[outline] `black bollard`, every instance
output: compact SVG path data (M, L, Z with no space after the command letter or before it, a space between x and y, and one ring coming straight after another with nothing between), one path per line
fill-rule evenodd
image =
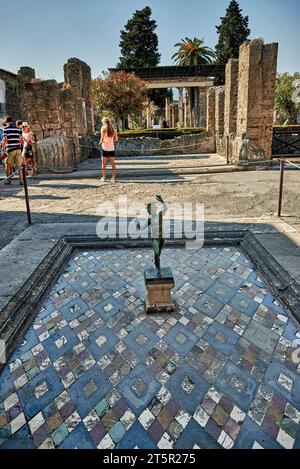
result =
M23 179L24 189L26 206L28 223L30 226L32 223L31 214L29 200L28 190L26 174L26 169L24 165L23 165L22 169Z

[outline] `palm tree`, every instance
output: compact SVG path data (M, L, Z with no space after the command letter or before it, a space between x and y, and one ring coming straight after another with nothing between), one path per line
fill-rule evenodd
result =
M172 58L177 65L184 66L201 65L210 64L214 62L215 58L215 54L213 50L209 47L204 44L204 39L200 39L196 37L193 39L186 37L185 39L181 39L181 42L174 44L179 49L173 54ZM190 88L190 98L191 114L194 115L195 99L195 88Z
M186 37L185 39L181 39L181 42L177 43L174 47L178 47L178 51L171 57L177 65L186 66L206 64L211 64L215 59L215 54L213 50L209 47L204 45L204 39L200 39L196 37L193 39Z

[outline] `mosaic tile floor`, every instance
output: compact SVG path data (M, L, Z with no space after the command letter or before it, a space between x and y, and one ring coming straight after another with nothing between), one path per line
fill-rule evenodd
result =
M274 299L239 248L206 248L195 251L180 249L166 249L163 254L163 265L172 267L176 281L175 297L179 310L173 314L145 316L143 309L144 287L143 272L152 262L151 250L124 250L77 252L46 301L20 347L15 353L0 376L0 448L251 448L300 448L300 365L291 360L292 347L297 331L284 310Z

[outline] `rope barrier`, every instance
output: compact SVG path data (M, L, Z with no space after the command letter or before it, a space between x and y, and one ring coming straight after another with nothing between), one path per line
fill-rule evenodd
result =
M21 168L23 167L19 168L13 173L9 176L5 177L4 179L0 181L0 184L10 179L16 175L18 175L22 172L23 168Z
M142 149L124 150L120 150L121 152L126 153L131 153L135 151L142 152L148 152L161 151L179 149L183 148L194 147L199 146L200 143L195 143L193 144L183 145L175 147L160 148L146 149ZM94 147L86 145L78 145L83 148L96 149L99 151L102 151L95 145Z
M285 160L285 162L297 168L298 169L300 169L300 166L299 166L292 162L288 160Z

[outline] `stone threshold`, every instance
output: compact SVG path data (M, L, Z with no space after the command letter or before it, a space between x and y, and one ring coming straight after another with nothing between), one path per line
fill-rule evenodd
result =
M78 249L120 249L151 248L151 241L147 239L132 240L128 239L117 239L101 240L95 234L95 224L91 223L81 224L57 224L37 225L26 230L9 245L0 252L0 271L4 280L0 289L0 339L5 340L7 359L21 342L24 335L34 319L46 295L55 284L63 271L73 252ZM282 244L285 235L281 233L276 233L276 229L271 229L258 224L243 224L241 230L238 223L227 224L214 222L205 232L204 246L208 247L219 246L240 246L244 253L252 262L257 272L265 282L277 301L284 305L291 314L292 318L300 323L300 276L294 271L289 272L280 259L276 259L267 242L268 237L279 235L278 243ZM24 250L33 243L39 247L39 255L27 256L27 266L24 262ZM189 238L166 240L165 247L184 247ZM4 257L13 253L16 257L15 265L3 262ZM4 290L11 281L10 277L17 277L8 292ZM19 271L23 262L24 272ZM296 251L296 257L300 254Z
M153 169L118 169L118 179L125 179L139 177L166 176L177 175L196 175L207 174L228 173L246 171L250 171L265 170L269 169L264 162L264 164L250 165L246 164L242 165L216 165L186 168L188 167L177 168ZM101 170L99 166L99 170L73 170L72 172L48 173L31 176L31 179L41 180L60 179L99 179L101 175ZM110 171L110 167L108 167L108 172Z

